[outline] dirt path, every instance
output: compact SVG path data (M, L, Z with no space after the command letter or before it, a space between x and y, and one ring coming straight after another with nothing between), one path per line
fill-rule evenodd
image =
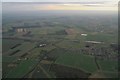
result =
M39 66L40 68L43 72L48 78L52 78L51 77L40 64Z
M95 55L95 62L97 66L98 70L101 70L100 66L97 62L97 57Z
M34 70L29 74L28 78L32 78L32 76L34 72Z

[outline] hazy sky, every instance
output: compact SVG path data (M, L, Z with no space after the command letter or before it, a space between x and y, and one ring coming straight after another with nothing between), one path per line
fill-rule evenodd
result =
M19 2L17 3L3 3L3 12L4 10L7 11L18 11L22 10L26 11L31 10L106 10L117 11L118 9L118 1L120 0L2 0L2 2ZM19 3L20 2L51 2L49 3L32 3L34 4ZM58 3L55 3L56 2Z
M100 1L104 2L108 1L109 2L116 2L117 1L118 2L120 0L2 0L2 2L91 2L89 1L94 2L102 2Z

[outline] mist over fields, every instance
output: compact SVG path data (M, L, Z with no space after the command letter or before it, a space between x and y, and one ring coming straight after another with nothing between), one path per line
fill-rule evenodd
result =
M3 78L98 78L118 78L118 53L119 47L118 40L118 15L117 11L113 11L113 7L111 7L110 3L103 2L103 3L97 2L99 3L90 3L82 3L76 4L78 3L72 4L55 3L52 6L51 3L3 3L2 18L2 42L0 43L2 46L2 68L3 66L2 75ZM97 7L103 7L107 9L102 9L97 10ZM105 6L105 3L108 4L109 8Z
M18 20L33 19L45 18L49 17L47 18L52 17L50 18L62 17L66 17L64 18L68 17L72 17L70 16L74 17L78 17L84 19L82 20L89 18L93 18L104 19L102 20L107 19L113 21L112 23L115 23L117 26L118 17L117 12L109 11L82 11L76 10L72 11L68 10L67 11L63 10L47 10L33 11L24 11L14 12L10 12L4 11L4 7L3 9L3 13L2 11L3 15L2 16L3 24L7 21L9 22Z

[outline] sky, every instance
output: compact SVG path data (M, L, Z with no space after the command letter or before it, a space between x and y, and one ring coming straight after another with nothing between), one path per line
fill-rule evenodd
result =
M109 11L118 11L118 1L120 0L2 0L3 4L2 8L4 9L2 10L9 11L15 11L19 10L18 11L22 10L24 11L39 10L100 10L104 11L102 10ZM31 4L27 3L29 4L23 3L18 3L20 2L37 2L35 3ZM10 2L8 3L3 3L5 2ZM12 3L15 2L17 3Z

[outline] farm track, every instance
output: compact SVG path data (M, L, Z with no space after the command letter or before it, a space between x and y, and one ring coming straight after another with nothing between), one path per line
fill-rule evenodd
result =
M29 71L23 78L30 74L29 78L31 76L33 75L31 74L36 68L38 65L41 69L42 71L43 69L43 72L48 75L46 75L46 76L50 77L49 74L47 74L48 73L40 66L39 65L40 61L42 61L44 57L45 55L46 57L47 52L38 62L34 67L34 68Z
M97 59L95 55L95 63L97 66L98 70L100 70L101 69L99 64L97 63Z
M30 72L28 78L32 78L32 76L34 72L34 70Z
M47 77L47 78L51 78L51 77L45 70L41 65L38 65L43 72Z

